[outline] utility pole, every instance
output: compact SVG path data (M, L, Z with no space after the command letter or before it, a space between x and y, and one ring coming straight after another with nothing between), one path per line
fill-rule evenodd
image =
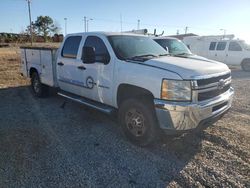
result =
M89 21L94 20L91 18L87 18L89 17L84 16L84 31L87 32L89 31Z
M85 15L84 18L84 31L87 32L87 19Z
M137 30L141 29L140 28L140 19L136 20L138 21L137 24Z
M186 26L185 29L185 34L187 34L188 28L190 27Z
M89 21L93 20L94 19L90 18L86 20L87 26L87 32L89 32Z
M120 28L122 33L123 28L123 24L122 21L123 23L122 18L122 14L120 14Z
M226 34L226 29L221 29L219 30L223 31L223 38L225 38Z
M64 18L65 24L65 37L67 34L67 18Z
M30 6L31 0L27 0L28 4L29 17L30 27L30 35L31 43L31 47L33 44L33 34L32 27L31 14Z

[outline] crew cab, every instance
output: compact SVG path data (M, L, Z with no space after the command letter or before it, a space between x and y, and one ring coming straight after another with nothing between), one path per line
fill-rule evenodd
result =
M57 93L61 96L83 104L109 114L116 112L118 115L119 123L129 140L139 145L144 146L153 142L158 136L159 130L167 133L180 132L195 129L216 120L220 117L231 107L234 91L231 85L231 73L229 69L225 64L213 61L205 61L172 56L152 39L146 36L124 33L89 32L91 33L79 33L67 35L64 40L59 49L49 48L21 47L22 69L22 74L27 77L31 78L31 86L35 96L40 97L46 96L49 87L53 87L57 89Z

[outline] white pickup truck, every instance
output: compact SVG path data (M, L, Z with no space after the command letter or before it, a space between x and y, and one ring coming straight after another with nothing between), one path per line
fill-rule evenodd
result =
M22 69L22 74L27 77L31 78L31 85L35 96L40 97L47 95L48 87L56 87L59 95L78 102L106 113L118 112L118 116L119 122L126 136L133 142L141 146L149 144L157 138L157 134L159 130L169 133L176 132L176 133L194 129L203 126L208 123L213 122L223 115L231 106L234 91L231 85L231 73L227 65L218 62L205 60L190 59L183 57L170 55L158 44L149 37L134 34L120 33L90 32L92 33L84 33L70 34L65 37L64 41L59 49L49 48L21 47Z

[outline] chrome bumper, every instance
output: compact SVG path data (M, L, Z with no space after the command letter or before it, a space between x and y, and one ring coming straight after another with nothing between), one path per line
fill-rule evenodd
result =
M231 106L233 98L234 93L234 89L231 87L228 91L212 99L196 103L188 102L171 102L158 99L154 99L155 108L160 128L168 130L184 130L193 129L197 127L205 122L211 121L220 115L224 114Z

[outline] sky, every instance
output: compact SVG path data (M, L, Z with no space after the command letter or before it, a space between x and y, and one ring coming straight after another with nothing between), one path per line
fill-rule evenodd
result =
M42 15L50 16L61 28L61 33L65 34L65 22L64 18L67 18L67 33L84 32L84 16L91 20L89 22L89 31L113 31L117 32L137 29L138 25L138 20L140 20L140 29L146 28L152 34L155 28L158 34L164 31L164 35L172 35L176 34L178 29L181 35L185 32L185 27L188 27L188 33L194 33L200 35L222 35L225 29L227 34L235 34L236 38L240 38L250 43L250 0L159 0L155 1L137 0L31 0L31 9L32 21L35 21L38 16ZM10 32L19 33L25 29L29 23L27 0L1 0L0 5L0 32Z

